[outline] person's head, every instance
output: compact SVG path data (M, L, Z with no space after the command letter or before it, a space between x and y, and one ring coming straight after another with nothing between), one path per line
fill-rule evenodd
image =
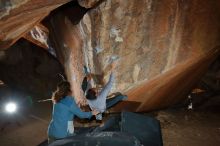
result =
M96 88L92 88L88 90L86 96L87 99L89 100L93 100L97 98L97 95L98 93Z
M66 96L69 95L70 91L71 93L70 85L71 84L67 81L63 81L61 82L57 85L57 89L56 90L53 94L52 99L53 102L56 103L58 102Z

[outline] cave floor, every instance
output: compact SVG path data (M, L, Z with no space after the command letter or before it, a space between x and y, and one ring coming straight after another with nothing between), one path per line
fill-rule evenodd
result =
M161 124L162 134L164 146L218 146L220 143L220 114L218 113L199 111L176 110L171 110L173 111L159 111L156 117L160 122Z
M162 134L164 146L218 146L220 142L220 113L211 111L195 110L189 111L185 109L170 109L168 110L162 110L155 112L149 114L152 115L159 120L160 120L161 124ZM45 140L46 136L47 126L50 120L51 104L47 103L37 104L33 111L29 114L26 114L20 124L12 123L6 126L4 130L0 132L0 145L7 146L15 146L13 145L22 146L33 146L37 145ZM94 121L90 123L80 123L76 122L75 127L84 125L85 126L95 125L99 124ZM1 129L3 124L0 122Z

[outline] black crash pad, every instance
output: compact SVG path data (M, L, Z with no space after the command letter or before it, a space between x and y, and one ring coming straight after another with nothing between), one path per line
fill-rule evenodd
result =
M122 112L120 116L118 116L110 117L104 124L104 126L88 128L87 129L83 128L77 132L75 136L56 141L49 145L50 146L113 146L111 145L118 146L161 146L163 145L161 133L160 125L159 121L151 117L129 112Z
M138 114L129 112L123 112L121 115L121 132L127 133L132 135L136 137L144 146L161 146L163 145L162 140L161 130L159 121L156 119L151 117Z
M142 146L139 140L135 137L126 133L118 132L99 132L97 133L91 133L83 134L68 138L62 140L58 140L49 145L51 146Z

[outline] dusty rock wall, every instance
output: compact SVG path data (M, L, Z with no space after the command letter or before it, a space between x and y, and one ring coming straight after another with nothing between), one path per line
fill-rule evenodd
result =
M74 90L80 89L78 84L82 81L83 73L82 65L85 65L96 75L103 78L96 78L98 84L103 84L108 79L107 68L112 59L118 59L118 66L116 70L116 81L111 92L121 91L129 96L129 101L137 102L141 103L138 107L131 110L142 111L156 109L168 106L177 102L183 98L191 89L207 69L209 65L219 53L220 37L220 2L216 0L211 1L207 0L200 1L200 0L130 0L105 0L97 7L88 11L78 25L74 25L72 29L66 33L78 39L78 42L69 38L65 39L75 44L81 43L76 47L72 45L70 53L66 53L65 58L71 57L70 54L77 50L84 51L76 59L67 61L67 72L68 76L72 76L71 71L76 70L73 68L78 68L79 76L77 86ZM123 103L114 109L118 110L123 108L131 109L132 105L126 105ZM70 67L70 64L81 62L78 67ZM76 83L71 79L72 85Z
M104 2L98 7L88 12L84 17L80 24L84 33L84 38L86 54L90 54L88 57L88 65L91 69L91 71L100 74L105 71L105 68L108 64L111 57L119 57L119 63L116 72L117 80L112 91L121 91L129 95L129 100L138 101L142 103L138 110L146 110L163 107L174 103L189 91L205 70L214 57L215 47L219 45L220 17L218 1L211 1L187 0L183 1L169 0L142 0L136 1L130 0L126 1L120 0L109 0ZM151 82L155 82L154 84L150 86ZM207 56L210 58L204 61Z

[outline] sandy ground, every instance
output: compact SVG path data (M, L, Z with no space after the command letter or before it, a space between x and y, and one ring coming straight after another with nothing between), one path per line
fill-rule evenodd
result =
M161 122L162 134L164 146L218 146L220 143L220 113L215 113L211 111L190 111L182 109L177 109L173 110L161 110L152 114ZM5 146L35 146L45 140L47 136L46 133L48 124L50 119L51 105L48 103L41 104L37 104L32 112L28 113L30 114L23 115L23 119L18 124L15 122L7 125L4 130L0 134L0 145ZM75 125L80 125L79 123ZM3 126L1 122L1 126Z
M161 123L162 134L164 146L219 146L220 144L220 114L218 113L208 112L192 111L180 110L176 110L174 111L162 111L158 112L157 119L159 119Z

